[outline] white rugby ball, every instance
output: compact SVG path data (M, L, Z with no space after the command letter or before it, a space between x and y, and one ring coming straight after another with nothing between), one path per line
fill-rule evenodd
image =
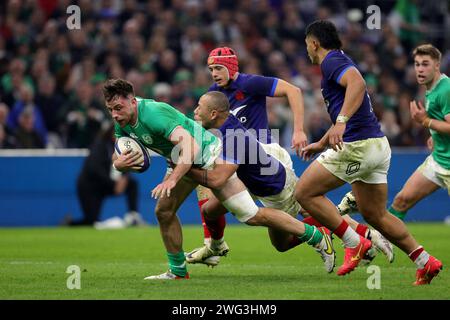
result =
M133 170L140 172L144 172L149 168L150 164L150 158L149 153L146 147L145 147L140 143L136 140L130 137L121 137L116 139L115 146L115 154L119 155L129 150L135 151L139 152L142 156L143 160L139 167L134 167Z

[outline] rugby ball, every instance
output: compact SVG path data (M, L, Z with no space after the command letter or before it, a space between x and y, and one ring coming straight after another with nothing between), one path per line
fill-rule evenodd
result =
M146 171L150 165L150 158L149 153L146 147L145 147L140 143L136 140L130 137L121 137L116 139L115 146L115 151L116 155L120 155L128 150L137 151L142 155L142 163L137 167L132 168L133 171L142 172Z

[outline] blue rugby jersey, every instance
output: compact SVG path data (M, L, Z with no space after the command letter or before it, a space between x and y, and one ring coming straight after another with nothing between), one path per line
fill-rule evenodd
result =
M285 186L286 176L286 172L284 166L275 158L267 154L256 139L254 135L244 128L237 118L232 115L230 115L225 122L219 129L223 143L222 158L227 161L239 165L236 174L246 186L250 192L257 196L261 197L275 195L281 192Z
M266 144L272 142L272 138L268 123L268 119L266 105L266 97L273 97L278 82L277 78L255 75L239 73L237 79L233 80L228 88L223 88L214 83L209 89L209 91L219 91L223 93L227 96L230 103L230 111L242 124L246 129L254 129L255 131L251 130L252 134L256 132L256 136L259 141Z
M321 84L322 94L333 124L335 124L336 119L342 108L345 96L346 88L338 84L341 78L350 67L357 67L352 60L340 50L334 50L329 52L321 64L322 78ZM377 119L373 111L369 95L366 89L363 101L360 107L349 120L347 123L345 132L343 138L344 142L349 142L371 138L382 137L384 136Z

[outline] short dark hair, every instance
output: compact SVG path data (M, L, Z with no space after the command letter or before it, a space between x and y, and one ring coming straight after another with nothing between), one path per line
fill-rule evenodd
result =
M227 97L224 93L217 91L210 91L205 94L205 95L211 99L211 102L209 106L208 104L208 108L211 110L216 110L219 112L229 112L230 106L229 101Z
M103 87L103 94L106 101L108 102L112 100L116 97L123 97L127 98L130 94L135 95L133 85L129 82L123 79L118 78L120 79L110 79L106 81Z
M316 20L307 26L305 34L307 38L307 36L312 36L316 38L319 42L321 47L325 49L330 50L341 49L342 43L339 37L336 27L332 22L325 20Z
M434 60L440 62L441 60L442 55L440 51L437 48L430 44L424 44L419 46L414 49L412 54L414 59L417 55L421 56L424 55L428 55Z

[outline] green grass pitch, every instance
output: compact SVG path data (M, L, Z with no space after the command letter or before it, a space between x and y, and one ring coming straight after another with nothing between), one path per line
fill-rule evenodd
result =
M255 300L360 299L376 300L399 299L450 299L450 276L448 269L450 262L450 227L442 224L408 224L409 229L420 243L432 254L439 258L444 264L444 269L430 286L414 287L415 267L399 249L395 248L396 258L391 266L380 253L372 263L380 268L380 289L368 289L367 284L370 275L365 266L344 277L325 273L320 257L306 244L284 253L279 253L271 245L265 228L240 225L229 225L226 230L226 238L231 250L228 256L223 258L219 266L213 269L202 265L189 265L191 279L187 281L143 281L145 276L164 272L168 267L165 252L157 226L121 230L99 231L88 228L0 228L0 299L124 299ZM201 226L184 226L184 249L188 250L200 245L202 240ZM80 289L68 290L67 281L71 275L65 271L71 265L80 266ZM343 249L338 238L333 241L337 252L337 267L343 261Z

